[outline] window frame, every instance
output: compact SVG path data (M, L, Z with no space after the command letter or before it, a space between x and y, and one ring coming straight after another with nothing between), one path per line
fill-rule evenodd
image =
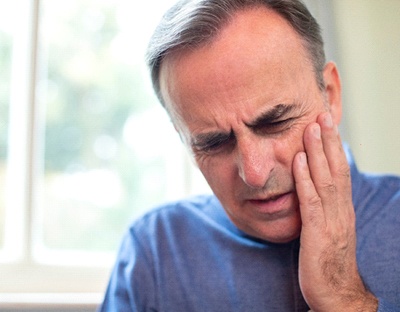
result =
M0 275L3 281L0 285L0 293L10 293L21 294L54 292L59 293L83 293L90 294L90 298L94 298L92 293L104 292L110 272L110 265L113 259L109 254L92 254L91 264L75 265L68 266L40 263L36 261L32 246L34 235L33 229L35 222L35 207L36 201L35 194L37 187L36 183L41 172L41 151L40 140L36 138L41 135L42 113L36 103L36 89L39 18L40 0L17 1L19 5L18 12L15 16L19 25L13 38L13 48L10 100L9 149L7 159L6 194L7 192L6 209L5 243L0 255ZM107 257L107 261L98 266L92 264L98 256ZM0 296L0 303L10 301ZM76 280L76 276L82 276L78 284Z
M5 282L0 283L0 309L11 302L26 301L33 302L42 298L45 303L49 293L64 294L68 298L78 293L76 303L98 304L106 288L115 258L115 253L105 252L91 252L49 251L42 247L36 245L35 228L40 221L39 216L40 195L43 171L43 148L45 115L38 88L40 56L39 51L41 4L42 0L18 0L14 6L19 14L14 14L17 27L13 36L11 85L10 92L10 116L7 163L6 190L7 195L5 217L5 245L0 251L0 275ZM165 156L182 164L179 169L167 167L166 176L178 182L170 191L171 199L183 194L190 194L197 189L207 189L198 170L196 170L183 147L173 155L167 152ZM65 260L67 254L74 259L79 259L72 263ZM176 174L182 175L182 181L177 181Z

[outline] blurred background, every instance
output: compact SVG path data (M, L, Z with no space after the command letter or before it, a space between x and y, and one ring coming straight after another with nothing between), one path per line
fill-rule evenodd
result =
M92 310L101 299L121 237L132 220L157 204L197 193L209 192L207 185L187 155L166 115L154 96L144 60L145 47L160 16L175 1L169 0L148 0L139 2L130 0L0 0L0 308L12 310L33 309L32 305L41 309L44 304L77 311ZM400 143L396 138L400 105L400 90L397 77L400 73L400 0L307 0L307 4L322 25L328 57L338 63L343 83L344 118L340 132L352 149L361 170L373 172L391 172L400 174L400 163L397 159Z

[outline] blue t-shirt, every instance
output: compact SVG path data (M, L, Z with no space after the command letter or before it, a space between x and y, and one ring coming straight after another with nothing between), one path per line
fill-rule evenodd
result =
M109 284L103 304L99 311L214 312L227 312L308 311L309 309L302 296L298 281L298 267L299 239L286 244L274 244L248 236L231 223L215 196L199 196L162 206L152 211L133 223L123 240ZM391 176L373 176L360 173L349 155L353 188L353 198L357 219L357 257L360 273L366 285L379 299L379 312L400 312L400 178Z

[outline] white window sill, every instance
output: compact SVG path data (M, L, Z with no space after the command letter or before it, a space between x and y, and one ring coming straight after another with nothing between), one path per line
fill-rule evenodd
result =
M4 293L0 295L0 311L5 312L12 312L17 311L21 312L26 311L34 312L38 311L47 312L68 312L72 311L77 312L95 312L103 298L103 294L99 293L12 293L6 294Z

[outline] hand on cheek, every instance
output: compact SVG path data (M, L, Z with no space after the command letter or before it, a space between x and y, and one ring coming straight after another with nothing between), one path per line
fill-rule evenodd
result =
M298 153L295 157L293 165L293 170L300 207L302 222L301 242L299 264L299 280L303 295L312 310L317 311L332 311L333 306L335 311L377 311L377 302L375 297L366 290L357 269L356 252L355 217L352 201L350 171L338 132L337 126L333 124L330 113L323 113L318 117L317 122L308 125L304 133L304 142L305 152Z

